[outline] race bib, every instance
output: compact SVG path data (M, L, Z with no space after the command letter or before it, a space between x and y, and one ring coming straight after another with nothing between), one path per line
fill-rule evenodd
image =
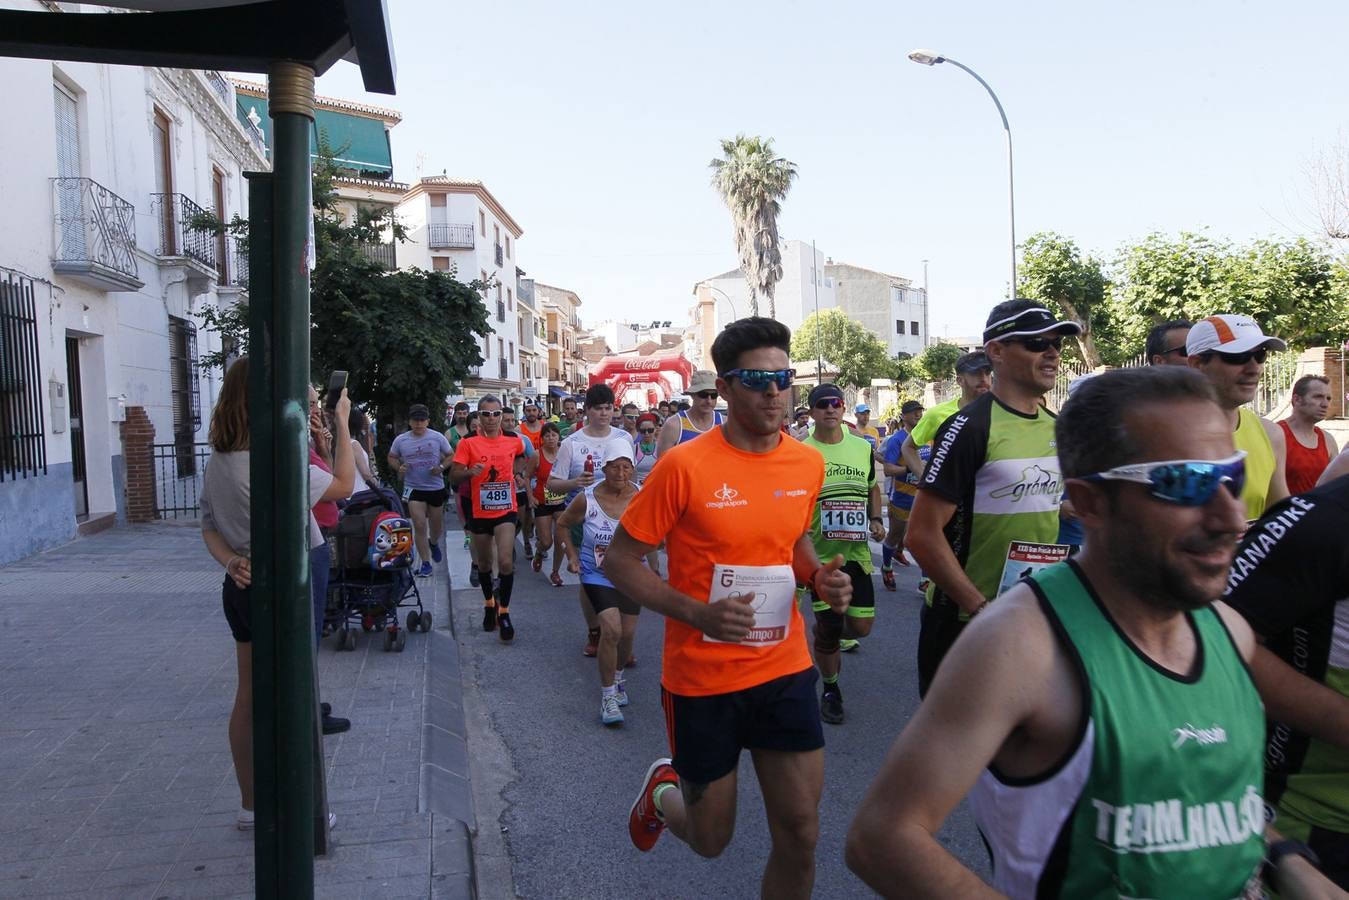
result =
M746 638L739 643L746 646L767 647L781 643L788 636L795 593L795 577L791 566L733 566L717 564L714 568L709 603L729 596L749 598L755 614L755 622ZM724 643L704 634L703 641Z
M868 537L868 520L865 500L849 500L829 499L820 501L820 525L823 538L827 540L848 541L866 541Z
M1049 544L1014 541L1009 544L1007 556L998 589L998 595L1004 593L1023 579L1068 557L1070 546L1063 544Z
M544 495L544 501L545 505L556 505L565 503L565 493L555 493L545 488Z
M410 485L406 485L403 490L402 495L402 499L406 501L410 499L413 489Z
M605 556L610 541L606 540L602 543L597 540L594 545L594 550L595 564L597 569L602 569Z
M482 512L491 512L510 511L512 507L513 483L508 481L496 481L492 482L484 482L479 489L479 504Z

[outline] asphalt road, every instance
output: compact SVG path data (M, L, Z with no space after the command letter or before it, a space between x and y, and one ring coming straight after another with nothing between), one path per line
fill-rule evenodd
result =
M668 751L659 699L661 619L648 611L642 614L636 640L637 666L626 673L630 702L623 727L609 730L599 723L599 690L595 663L581 654L585 636L574 577L563 573L568 585L557 589L526 566L517 576L511 610L518 637L510 646L481 631L481 592L469 586L461 532L447 538L456 630L462 653L479 833L475 845L481 898L699 898L756 896L770 841L749 754L741 759L736 835L719 859L705 860L667 833L650 853L637 852L627 836L627 813L650 762ZM884 591L876 565L878 615L874 630L857 653L845 655L842 676L848 722L826 727L826 781L822 803L815 897L868 897L872 894L843 864L843 842L854 811L892 741L917 706L915 655L920 601L915 570L897 567L898 591ZM967 810L960 807L939 837L955 855L986 874L985 853Z

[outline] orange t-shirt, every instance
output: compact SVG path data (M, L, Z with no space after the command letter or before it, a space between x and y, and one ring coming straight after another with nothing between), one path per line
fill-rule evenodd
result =
M824 459L817 451L787 437L768 453L751 453L731 446L719 426L698 440L677 445L660 458L621 518L621 526L639 542L655 545L664 540L668 549L670 586L699 601L709 602L715 565L761 566L792 565L796 541L809 530L816 500L824 479ZM702 632L674 619L666 618L662 683L671 694L702 696L740 691L812 667L802 616L793 601L787 636L779 643L764 647L706 641Z
M541 419L537 424L537 430L531 431L528 427L528 423L524 420L520 420L517 424L517 433L525 437L533 446L536 451L541 445L541 435L543 424Z
M479 463L484 464L484 472L469 479L469 492L472 517L485 519L498 518L516 511L516 492L514 476L514 461L517 456L524 457L524 444L518 435L511 436L501 435L491 439L480 434L461 439L456 448L452 461L470 467Z

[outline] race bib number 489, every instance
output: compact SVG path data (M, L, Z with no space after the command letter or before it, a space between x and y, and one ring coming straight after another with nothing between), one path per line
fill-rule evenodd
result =
M511 482L496 481L498 482L486 482L481 485L479 493L479 502L481 509L485 512L508 511L512 508L513 493L513 486Z
M865 500L834 500L820 500L820 525L823 538L830 540L855 541L866 541L868 536L868 520Z

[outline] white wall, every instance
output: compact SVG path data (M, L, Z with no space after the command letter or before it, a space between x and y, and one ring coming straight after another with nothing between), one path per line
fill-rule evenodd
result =
M188 318L198 323L198 351L203 356L220 346L217 337L201 326L200 312L218 301L213 279L206 294L188 295L181 268L164 265L156 254L160 236L150 200L155 188L151 129L156 106L170 118L172 191L187 195L204 208L212 207L212 166L221 169L225 184L225 217L247 211L243 170L267 168L239 127L232 113L196 72L34 60L0 59L0 82L6 86L8 127L0 129L0 157L8 161L0 175L0 200L10 214L0 218L0 265L34 279L37 289L39 350L47 435L46 452L49 467L69 466L72 456L69 430L57 431L49 401L49 382L67 383L66 337L79 339L90 513L112 512L120 506L115 458L122 453L118 426L122 404L145 406L155 426L157 443L173 440L168 328L169 316ZM137 291L112 291L89 286L51 268L57 244L52 179L57 175L54 88L57 81L77 96L81 173L134 205L136 275L145 285ZM198 370L203 424L196 438L202 442L220 378L219 371Z

